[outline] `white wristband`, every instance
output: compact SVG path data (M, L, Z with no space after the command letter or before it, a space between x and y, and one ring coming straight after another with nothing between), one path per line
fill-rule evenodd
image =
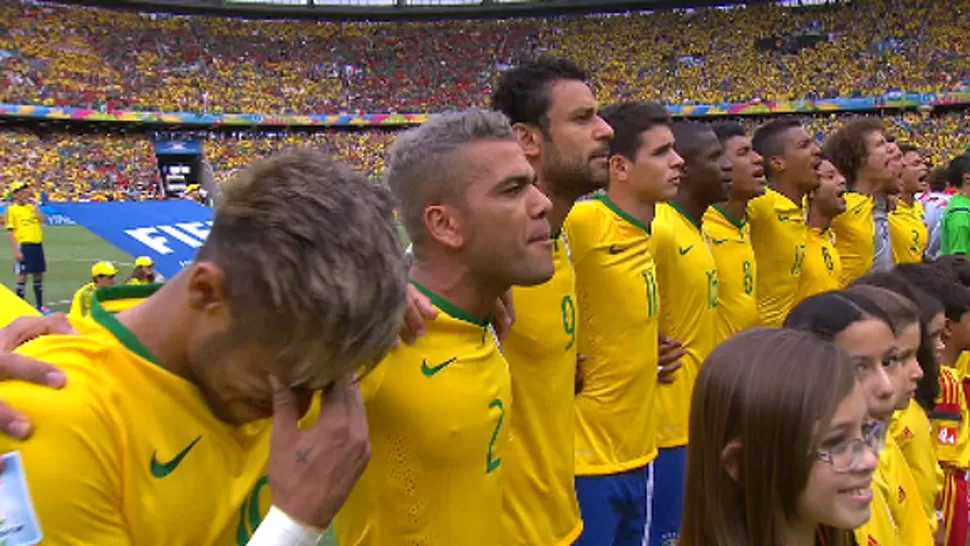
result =
M325 531L304 525L297 522L275 506L271 506L269 511L250 540L248 541L247 546L317 546L322 539Z

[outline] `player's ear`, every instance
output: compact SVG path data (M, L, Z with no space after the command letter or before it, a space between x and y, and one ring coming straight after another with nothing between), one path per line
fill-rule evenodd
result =
M775 155L770 157L769 162L771 168L771 172L781 172L785 169L786 165L784 159L780 156Z
M460 212L457 208L447 205L433 205L425 208L424 215L424 225L431 239L449 248L458 249L464 244L464 236L462 230L462 221Z
M740 461L743 449L740 442L735 440L728 443L721 452L721 462L727 474L736 482L740 481Z
M519 122L512 125L513 132L517 141L528 159L534 158L540 155L542 150L542 134L539 128L529 124Z
M209 313L227 309L226 300L227 295L226 290L224 272L212 261L198 261L190 266L189 271L185 272L187 279L188 304L195 311Z
M612 154L609 158L608 162L610 179L613 180L626 181L629 176L629 161L620 154Z

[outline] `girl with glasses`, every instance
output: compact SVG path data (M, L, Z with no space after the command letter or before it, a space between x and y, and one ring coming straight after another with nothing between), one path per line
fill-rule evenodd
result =
M696 380L691 405L686 496L680 546L839 546L850 543L849 530L864 524L870 517L871 481L884 431L882 424L869 419L866 398L848 353L810 333L786 329L754 328L724 341L708 356Z

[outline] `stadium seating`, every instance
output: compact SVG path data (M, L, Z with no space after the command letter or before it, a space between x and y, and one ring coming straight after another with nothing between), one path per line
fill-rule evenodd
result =
M52 201L76 201L137 200L150 191L152 184L158 184L160 177L152 144L148 135L143 133L132 134L100 130L83 132L58 130L42 134L24 129L4 129L0 125L0 177L3 195L7 194L7 185L17 181L30 181Z
M51 201L141 199L145 192L140 190L158 182L159 176L150 136L146 133L55 132L42 137L26 130L3 130L0 125L0 194L5 193L7 184L20 180L40 180ZM330 130L319 132L280 131L202 132L184 133L203 139L205 152L218 181L224 181L240 168L255 159L289 147L306 146L320 147L376 178L382 170L385 148L392 142L395 131L383 129L361 129L353 131ZM926 150L934 166L944 165L969 144L966 137L970 132L970 110L939 115L913 112L883 117L886 127L902 141L915 144ZM800 116L818 139L839 126L849 115ZM739 119L752 129L767 118L748 117ZM138 188L130 187L133 181L138 183Z
M599 100L655 99L675 104L805 98L847 97L898 91L964 90L970 83L970 20L952 14L970 12L970 1L901 3L893 0L858 0L841 7L792 10L771 4L731 9L683 10L601 17L394 23L340 23L301 21L247 21L214 17L156 15L0 0L0 103L82 107L89 109L277 114L408 112L434 112L483 104L498 71L545 50L575 58L591 70ZM140 199L160 180L149 133L142 129L125 133L98 128L82 131L9 129L0 124L0 191L13 181L38 180L50 200ZM376 177L383 169L383 152L395 133L387 128L362 130L199 132L218 180L224 180L249 161L289 146L319 145ZM970 132L970 112L939 114L916 112L884 115L887 129L927 150L934 164L941 165L968 144L960 138ZM803 117L818 139L842 122L844 114ZM821 37L814 45L790 47L792 38ZM742 122L754 126L764 118L748 118Z
M859 0L842 7L793 10L770 4L739 8L630 14L626 16L404 23L340 23L301 21L250 21L212 17L181 17L19 3L15 0L0 0L0 102L112 109L273 113L432 112L481 104L498 69L546 49L582 61L594 73L596 90L602 101L632 98L662 99L673 103L809 98L878 94L896 90L921 91L949 89L970 83L970 20L953 14L970 12L970 0L910 3L887 0ZM812 35L825 37L817 45L794 50L756 47L757 40L779 41Z

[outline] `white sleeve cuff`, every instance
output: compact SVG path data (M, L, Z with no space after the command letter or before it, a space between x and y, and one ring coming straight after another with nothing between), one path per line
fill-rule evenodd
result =
M250 540L248 541L247 546L317 546L322 539L325 531L304 525L297 522L275 506L271 506L269 511Z

